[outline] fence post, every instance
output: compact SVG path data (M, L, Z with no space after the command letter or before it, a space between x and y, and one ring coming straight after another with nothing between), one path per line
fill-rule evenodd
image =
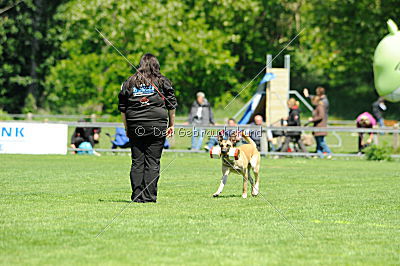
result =
M30 121L33 119L33 114L30 112L28 112L26 116L26 119Z
M91 122L96 122L96 114L91 114L90 118L91 120Z
M400 133L397 132L393 133L393 149L396 150L398 149L399 145L399 134ZM399 125L398 123L394 125L393 128L397 130L399 129Z
M260 141L260 149L261 151L259 152L267 152L268 150L267 135L268 134L264 134L265 132L266 131L262 131Z

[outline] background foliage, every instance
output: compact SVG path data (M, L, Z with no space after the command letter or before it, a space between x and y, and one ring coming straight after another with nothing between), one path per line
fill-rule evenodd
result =
M0 108L10 113L21 112L84 113L117 114L117 96L120 85L134 70L97 32L96 28L104 34L126 57L133 64L137 64L142 54L146 52L154 53L159 58L163 73L173 81L180 106L178 112L185 113L196 91L203 90L215 107L222 107L228 102L264 67L266 53L277 54L299 32L304 29L300 36L281 54L290 54L292 61L292 88L300 90L304 87L313 88L318 85L326 86L332 104L331 113L340 117L353 119L360 111L368 111L372 102L376 97L373 86L372 63L373 52L380 39L387 34L386 20L392 18L399 24L400 6L398 0L326 0L262 0L171 0L167 1L59 0L55 1L27 0L0 14ZM400 114L399 104L390 104L388 117L397 118ZM255 90L257 79L249 89L244 90L240 97L246 101ZM12 6L15 1L5 1L0 10ZM274 66L282 66L283 55L273 62Z

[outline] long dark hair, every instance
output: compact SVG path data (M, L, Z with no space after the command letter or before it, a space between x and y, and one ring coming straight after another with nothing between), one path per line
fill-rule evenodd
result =
M139 70L129 79L129 83L130 87L135 87L139 88L142 84L149 86L151 85L151 83L157 86L159 85L155 84L159 79L163 77L161 73L160 72L160 65L157 59L153 54L147 53L143 55L140 61L140 64L137 70Z

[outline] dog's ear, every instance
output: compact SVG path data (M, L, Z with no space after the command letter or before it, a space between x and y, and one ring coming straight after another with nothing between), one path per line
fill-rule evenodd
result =
M220 132L219 130L218 137L218 142L222 142L223 140L224 132L222 129Z

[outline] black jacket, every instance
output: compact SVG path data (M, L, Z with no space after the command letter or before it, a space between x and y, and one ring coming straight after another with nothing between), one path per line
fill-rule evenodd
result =
M90 142L92 146L93 146L99 142L93 139L93 137L95 133L100 134L101 130L101 128L83 127L77 127L74 132L71 138L71 144L76 144L74 145L79 146L80 143L85 142Z
M301 126L300 117L300 110L297 108L292 108L294 109L290 109L288 118L287 122L287 126ZM301 135L301 132L295 131L288 131L286 134L286 135L291 136L297 136Z
M176 109L177 103L173 88L170 81L165 77L160 78L154 85L158 88L159 92L152 86L143 84L138 88L129 86L129 82L132 77L131 77L122 84L120 93L119 94L119 103L118 107L119 111L126 114L126 117L128 129L139 126L146 127L166 127L168 120L168 110ZM162 94L165 98L163 100Z
M210 124L214 125L215 123L212 110L210 104L207 100L208 99L204 99L204 103L201 105L195 100L192 104L191 109L189 115L188 121L190 124L199 125L206 125ZM199 108L203 108L201 110L201 115L202 116L198 117L198 112Z

